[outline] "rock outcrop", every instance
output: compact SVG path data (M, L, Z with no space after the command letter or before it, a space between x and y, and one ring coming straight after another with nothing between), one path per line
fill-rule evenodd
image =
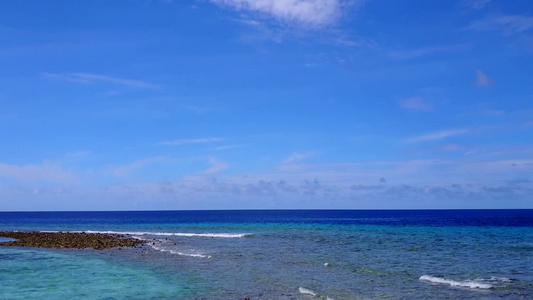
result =
M8 231L0 231L0 237L3 237L16 239L16 241L2 242L0 246L25 247L60 248L70 248L79 249L90 248L99 250L117 247L133 247L146 242L144 241L127 237L123 235L118 235L80 232L81 233L67 232L44 232Z

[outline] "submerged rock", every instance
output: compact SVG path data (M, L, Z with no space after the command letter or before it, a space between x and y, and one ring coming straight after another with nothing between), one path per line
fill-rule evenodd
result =
M79 249L90 248L99 250L117 247L133 247L140 244L144 244L145 242L141 240L111 234L91 233L90 234L83 232L79 233L69 232L44 232L6 231L0 231L0 237L14 238L17 241L1 242L0 246L27 247L58 248L68 248Z

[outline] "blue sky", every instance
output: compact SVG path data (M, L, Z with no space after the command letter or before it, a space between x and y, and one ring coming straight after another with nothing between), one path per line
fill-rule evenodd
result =
M458 1L298 0L143 0L39 1L2 1L0 12L0 210L128 210L161 209L334 208L533 208L533 4L529 1L462 0Z

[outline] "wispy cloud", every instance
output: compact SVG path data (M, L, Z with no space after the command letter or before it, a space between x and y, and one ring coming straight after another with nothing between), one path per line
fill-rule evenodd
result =
M248 27L252 29L252 32L245 33L240 36L240 41L247 43L252 43L269 41L270 42L281 43L286 37L290 35L288 31L284 28L278 26L274 27L268 26L262 22L257 21L252 19L248 16L244 16L239 19L236 19L235 21Z
M211 163L211 167L204 171L204 174L214 174L219 172L229 167L229 164L225 162L219 160L213 157L210 157L209 160L210 165Z
M430 102L425 100L420 97L412 97L403 100L399 103L401 107L407 110L414 111L429 111L433 110L433 104Z
M514 34L518 34L523 32L528 31L533 28L533 17L529 16L515 15L492 15L480 20L478 20L470 24L467 28L472 30L491 31L503 31L504 33L509 35Z
M72 183L77 181L77 177L72 173L64 169L59 165L51 163L45 162L44 163L33 165L13 165L0 163L0 177L3 177L24 182L37 182L39 181L66 184L64 183Z
M160 162L166 159L166 157L160 156L156 157L152 157L140 159L130 163L116 167L112 168L110 171L111 174L118 177L123 177L131 175L131 173L138 169L140 169L149 165Z
M306 30L294 30L282 24L275 24L262 20L256 20L250 15L242 15L238 18L232 20L246 26L252 30L240 36L240 40L247 43L263 42L268 41L270 42L281 43L285 40L294 38L301 39L307 38L312 31ZM321 33L316 35L311 35L321 43L335 45L344 47L355 48L379 49L380 47L376 41L370 38L349 34L342 30L331 27L321 31Z
M438 131L426 134L413 137L410 138L405 141L409 142L422 142L427 141L440 140L455 136L467 134L471 132L471 130L467 129L457 129L453 130L446 130Z
M476 70L476 79L477 77L476 84L479 86L487 87L488 86L492 86L494 83L485 73L480 70Z
M231 149L243 147L246 145L238 144L234 144L236 145L228 145L220 146L213 148L213 150L218 151Z
M222 6L230 7L239 11L249 11L268 15L285 22L296 24L301 26L319 28L333 23L338 20L343 9L349 5L354 5L363 1L333 0L210 0L216 4Z
M224 140L223 138L215 137L209 137L207 138L186 139L178 139L169 141L161 142L160 145L165 145L174 146L192 144L203 143L207 143L223 141Z
M112 83L116 84L135 88L148 89L158 89L161 87L155 84L144 81L111 76L99 74L83 73L69 73L61 74L47 73L43 73L44 77L52 79L59 79L66 80L74 82L82 83L103 82Z
M312 152L295 152L292 154L287 158L283 160L283 163L292 163L301 161L306 159L314 155L314 153Z
M467 45L452 45L448 46L436 46L424 47L416 49L400 51L392 51L388 53L388 56L395 59L411 59L429 55L437 53L457 51L463 50L467 48Z
M328 33L328 37L326 38L326 42L341 46L344 46L354 48L362 48L373 49L375 50L380 48L379 44L374 40L370 38L360 37L349 35L344 32L337 30L330 30Z

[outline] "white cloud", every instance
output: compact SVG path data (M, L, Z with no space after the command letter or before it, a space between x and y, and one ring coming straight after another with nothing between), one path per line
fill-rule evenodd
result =
M461 44L456 45L444 46L434 46L426 47L415 49L400 51L392 51L388 53L389 57L396 59L412 59L420 57L437 53L448 52L454 52L463 50L467 48L467 45Z
M249 11L267 15L283 21L311 27L320 27L336 22L340 16L342 9L349 4L353 4L354 1L340 0L210 0L214 3L221 6L226 6L241 11Z
M344 46L354 48L366 48L375 50L380 48L379 44L374 40L370 38L360 37L355 36L347 34L345 32L337 30L332 30L328 32L328 36L324 41L330 42L336 45Z
M177 140L168 141L160 143L160 145L168 145L173 146L190 144L205 143L217 142L225 140L223 138L213 137L209 137L207 138L187 139L175 139Z
M108 76L106 75L86 73L70 73L62 74L44 73L43 76L47 78L54 79L61 79L81 83L89 83L98 81L112 83L136 88L153 89L159 89L159 86L145 81L124 78Z
M186 178L182 181L171 183L175 192L197 198L206 199L213 197L220 199L244 199L248 200L252 197L268 197L273 200L258 200L254 203L240 202L244 206L254 205L261 206L270 205L275 198L284 201L305 200L298 205L306 207L319 205L321 197L328 202L329 207L337 207L350 197L369 197L369 199L382 199L372 204L386 206L394 204L397 200L410 198L414 196L423 198L434 206L448 206L446 196L465 195L454 204L465 204L476 199L468 198L470 191L484 191L484 187L505 187L508 179L527 179L533 168L533 160L517 160L485 161L461 160L421 160L399 161L373 161L358 163L326 164L301 164L296 168L281 168L275 173L252 173L244 175L215 177L199 176ZM358 207L359 203L349 203L353 207ZM375 182L379 177L387 180L379 180L379 185ZM431 194L440 199L430 199ZM533 188L528 193L532 196ZM485 197L480 194L475 197ZM312 196L312 202L308 196ZM526 184L532 187L531 183Z
M430 102L423 99L419 97L412 97L403 100L399 103L401 107L408 110L415 111L431 111L433 108L433 104Z
M210 157L209 160L211 167L204 171L204 174L212 174L217 173L223 170L228 168L229 166L230 165L225 162L221 161L213 157Z
M516 34L524 32L529 30L533 28L533 17L529 16L513 15L493 15L480 20L475 21L468 26L468 29L474 30L491 31L501 30L506 34Z
M236 145L226 145L213 148L213 150L218 151L231 149L243 147L246 145L238 144L234 144Z
M77 181L77 177L75 175L56 164L44 162L44 163L36 165L22 165L24 166L5 164L0 163L0 177L3 177L24 182L36 182L40 181L56 183L71 183Z
M208 207L215 209L272 208L445 208L525 208L530 206L533 189L533 182L529 179L533 168L533 159L512 159L491 161L462 159L457 160L372 161L356 163L324 164L302 164L292 170L271 173L225 174L212 175L228 165L212 157L210 172L169 181L129 182L90 188L72 187L45 188L32 186L10 187L0 184L0 193L4 199L17 199L17 201L0 201L0 210L49 210L53 209L64 210L185 209L204 209Z
M476 74L477 80L476 82L478 86L489 86L493 85L493 80L490 79L485 73L480 70L476 70Z
M156 157L152 157L140 159L128 164L112 168L109 172L115 176L120 177L122 177L129 176L132 172L138 169L140 169L148 165L160 162L166 159L166 157L160 156Z
M197 209L247 209L283 208L290 209L321 208L328 209L337 208L342 209L381 208L432 208L529 208L533 194L533 182L526 179L493 183L475 183L461 184L449 183L427 184L391 184L384 185L353 183L342 187L318 180L311 179L306 181L264 180L259 179L245 183L205 176L203 179L176 181L152 182L112 185L88 190L55 188L5 188L0 185L0 193L8 199L17 199L17 201L0 201L0 210L8 211L35 210L112 210Z
M294 152L293 154L284 160L283 159L283 163L292 163L301 161L306 159L314 155L314 153L312 152Z
M454 130L446 130L438 131L423 135L417 136L407 139L408 142L419 142L437 140L445 139L453 136L462 135L472 132L468 129L456 129Z

